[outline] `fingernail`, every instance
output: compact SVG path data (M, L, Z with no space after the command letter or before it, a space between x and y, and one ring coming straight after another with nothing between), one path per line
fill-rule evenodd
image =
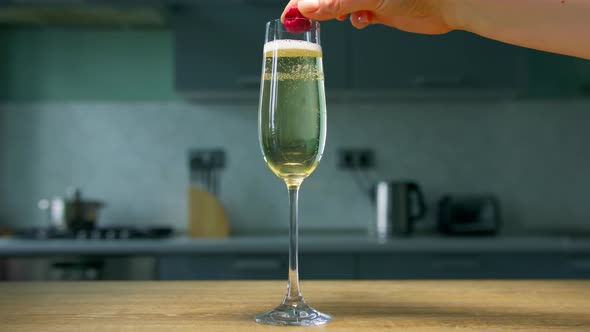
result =
M314 12L318 10L319 8L319 0L302 0L298 2L298 7L300 11L307 12Z
M363 29L369 25L370 23L369 16L367 12L354 12L350 17L351 23L358 29Z
M356 15L356 19L359 24L365 26L369 24L369 18L367 13L365 12L361 12Z

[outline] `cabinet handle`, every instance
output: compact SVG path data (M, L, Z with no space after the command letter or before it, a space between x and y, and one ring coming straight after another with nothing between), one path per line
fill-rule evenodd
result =
M233 267L235 270L244 271L262 271L275 270L279 270L281 266L281 261L278 259L246 259L242 260L234 261Z
M260 83L261 77L257 75L243 75L236 78L236 83L239 87L244 88L258 88Z

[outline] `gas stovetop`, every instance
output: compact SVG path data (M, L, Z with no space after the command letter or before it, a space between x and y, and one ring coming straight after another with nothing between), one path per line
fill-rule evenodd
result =
M173 233L172 227L135 227L111 226L109 227L102 227L89 229L71 230L65 230L53 228L34 228L24 229L16 232L16 238L39 240L58 239L73 239L96 240L117 240L140 239L158 239L168 237Z

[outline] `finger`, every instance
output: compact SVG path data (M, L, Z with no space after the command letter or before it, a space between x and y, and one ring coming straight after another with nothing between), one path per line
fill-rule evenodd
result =
M346 20L346 19L348 15L343 15L336 18L336 19L340 21L342 21Z
M371 24L371 12L365 11L360 11L353 13L350 15L350 19L351 23L354 27L358 29L362 29L366 27L370 24Z
M364 10L369 11L376 10L382 0L292 0L297 2L298 7L301 13L306 17L318 20L327 20L337 18L352 13Z

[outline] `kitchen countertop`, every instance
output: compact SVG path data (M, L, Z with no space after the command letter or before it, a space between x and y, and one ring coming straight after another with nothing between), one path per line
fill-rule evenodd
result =
M590 331L590 281L443 281L302 281L302 290L309 304L322 311L333 315L334 320L322 329L332 331L402 331L406 332L467 331L493 332L506 331ZM75 331L159 331L190 332L197 331L311 331L315 328L289 328L258 325L254 321L254 315L270 309L279 303L285 291L285 282L267 281L190 281L186 282L70 282L0 283L0 331L58 331L62 332Z
M452 237L432 236L401 238L395 238L382 242L363 236L327 236L310 235L300 237L300 252L333 254L344 253L394 253L398 254L409 253L549 253L557 254L574 253L590 253L590 242L585 239L562 236L508 237ZM241 236L222 239L196 239L179 236L165 239L149 240L29 240L10 238L0 238L0 256L21 256L72 255L155 255L228 253L226 254L247 253L287 254L287 236Z

